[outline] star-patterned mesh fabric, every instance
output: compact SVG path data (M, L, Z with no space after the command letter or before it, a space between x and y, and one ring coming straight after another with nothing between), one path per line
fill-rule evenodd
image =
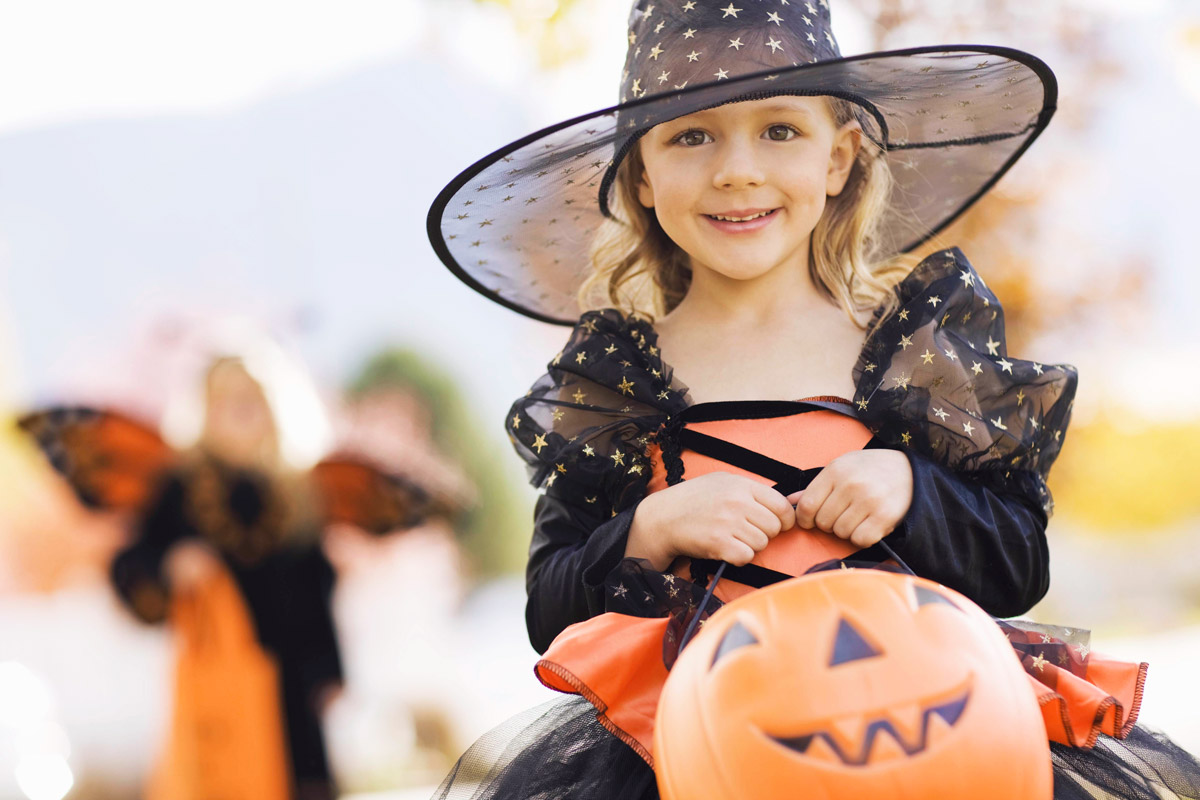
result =
M428 232L439 257L464 281L492 299L532 317L572 325L578 316L577 292L590 270L588 255L594 235L608 211L615 171L634 141L656 124L723 103L782 95L832 95L853 101L865 133L881 150L896 180L880 236L881 259L913 248L958 216L997 180L1040 133L1054 112L1058 87L1048 67L1034 56L1007 48L971 45L929 47L842 58L831 28L828 2L777 2L773 0L637 0L629 21L629 48L617 106L547 128L499 150L460 174L437 198L429 213Z
M910 449L1003 492L1021 495L1051 512L1053 501L1044 481L1060 449L1070 417L1077 380L1075 368L1008 358L1001 305L960 250L954 248L930 254L895 288L900 304L875 326L853 368L856 413L884 445ZM608 309L585 313L566 344L531 390L511 407L505 425L536 486L564 483L559 488L606 513L620 511L642 495L651 473L650 446L692 402L685 387L662 357L651 323Z
M854 368L856 408L885 444L911 448L958 471L967 472L995 488L1006 488L1034 497L1050 514L1053 502L1044 480L1060 450L1071 415L1078 374L1071 365L1049 365L1007 357L1003 308L958 247L927 256L896 288L901 307L873 329Z

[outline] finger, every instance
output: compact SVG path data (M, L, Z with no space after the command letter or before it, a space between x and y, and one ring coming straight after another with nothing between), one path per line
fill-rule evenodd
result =
M748 524L733 533L736 538L745 543L756 553L764 549L770 543L770 538L765 532L751 524Z
M905 496L897 494L881 499L873 509L870 515L884 532L883 536L891 532L906 517L911 501L911 495Z
M775 537L783 528L783 522L777 514L763 505L755 504L746 509L746 518L749 523L768 537ZM788 504L786 515L788 527L792 526L794 512Z
M722 544L713 557L727 562L735 566L743 566L751 561L755 557L755 552L748 544L734 537L728 537Z
M850 507L852 498L851 493L842 488L835 488L825 499L817 513L814 521L816 529L833 534L834 522Z
M842 539L851 540L853 535L870 515L864 504L860 503L856 504L851 503L833 523L831 532Z
M793 503L780 492L768 486L757 485L754 494L755 499L779 520L780 528L775 533L789 529L795 524L795 513Z
M890 526L884 526L877 518L869 516L856 527L850 537L852 543L861 548L867 548L877 543L894 529Z
M812 529L816 527L815 519L817 514L834 487L831 478L827 477L827 472L823 470L800 494L796 506L796 523L800 528Z

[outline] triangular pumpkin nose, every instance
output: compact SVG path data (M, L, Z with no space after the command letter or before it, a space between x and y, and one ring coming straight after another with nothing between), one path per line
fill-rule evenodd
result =
M840 619L829 667L849 662L872 657L882 654L868 643L859 631L846 619Z
M923 586L917 585L915 588L915 592L918 608L931 604L943 604L957 609L957 606L948 598L935 591Z

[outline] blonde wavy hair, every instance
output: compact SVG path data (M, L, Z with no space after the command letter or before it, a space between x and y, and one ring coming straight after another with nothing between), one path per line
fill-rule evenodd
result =
M892 172L880 149L865 136L845 186L838 195L828 197L826 207L810 238L810 276L820 291L841 308L858 327L867 328L866 314L882 306L889 312L897 301L891 289L917 264L918 258L903 254L882 259L879 229L892 189ZM585 309L609 306L652 319L671 312L685 296L691 281L690 257L666 235L653 212L639 203L637 189L644 167L639 145L633 146L620 166L614 182L613 217L605 220L596 234L590 253L592 272L579 291L579 303ZM837 128L855 120L855 103L826 95Z

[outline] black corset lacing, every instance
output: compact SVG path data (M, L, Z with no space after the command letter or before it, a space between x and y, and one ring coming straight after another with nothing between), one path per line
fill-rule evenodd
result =
M803 470L727 441L687 428L685 420L679 415L671 415L659 431L657 439L663 460L668 487L685 481L682 450L689 449L775 481L773 488L786 496L807 487L822 468ZM690 566L691 580L698 585L708 584L700 609L707 608L718 583L724 576L755 588L761 588L787 579L793 576L753 564L738 567L723 561L692 558ZM907 573L915 574L884 540L853 555L855 561L880 561L891 559ZM680 649L688 643L694 634L701 616L694 613L681 640Z

